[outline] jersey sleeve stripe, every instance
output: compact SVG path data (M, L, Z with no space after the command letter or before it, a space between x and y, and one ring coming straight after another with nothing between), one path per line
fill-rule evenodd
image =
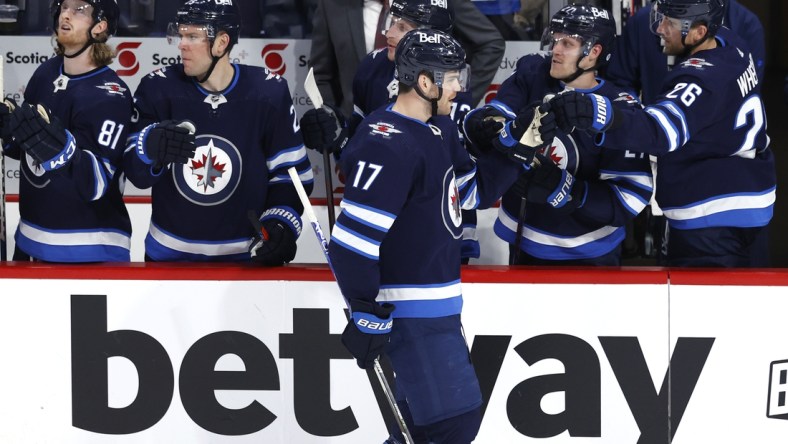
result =
M679 134L677 129L663 111L652 107L647 107L645 110L650 116L656 120L657 124L661 127L667 138L669 145L668 151L673 152L681 146L679 142Z
M628 211L633 215L637 215L648 205L648 201L641 196L625 188L620 187L616 185L612 185L617 197Z
M613 182L623 182L641 189L650 193L653 193L653 179L651 175L646 173L620 172L605 170L600 170L600 180L609 180Z
M472 210L477 208L479 204L479 200L477 184L473 181L472 184L471 189L466 193L462 199L461 203L460 208L464 210Z
M306 159L306 151L303 145L288 148L279 152L273 157L266 162L269 171L274 171L280 168L286 168L298 164Z
M95 201L101 198L106 192L108 188L108 182L105 171L100 165L98 160L91 151L85 150L82 152L88 154L93 168L93 172L95 180L95 186L91 200Z
M487 105L505 114L509 118L513 119L517 117L516 113L508 106L502 102L500 102L494 99Z
M363 224L374 228L380 231L387 232L393 224L395 219L394 215L371 207L362 205L348 200L349 199L343 199L340 206L352 219L358 221Z
M683 138L681 145L685 144L689 141L690 137L687 121L685 115L681 109L677 107L674 103L667 101L663 101L656 105L666 108L666 109L677 118L681 125Z
M380 243L347 229L341 222L339 218L333 229L330 243L336 242L339 245L366 258L373 260L379 260L379 251Z

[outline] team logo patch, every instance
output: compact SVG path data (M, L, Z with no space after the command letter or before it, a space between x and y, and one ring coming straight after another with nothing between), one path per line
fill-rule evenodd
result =
M453 168L450 167L445 174L443 180L442 213L442 219L447 230L454 239L460 239L462 236L462 219L460 201L460 197L456 182Z
M97 88L105 90L109 95L122 95L128 90L119 84L115 82L106 82L105 84L96 86Z
M227 100L223 94L210 94L205 98L204 102L210 104L213 110L218 108L221 104L227 103Z
M577 146L571 134L564 134L560 133L553 139L552 143L541 150L541 154L550 158L557 166L574 174L577 172L579 155Z
M388 138L393 134L398 134L402 132L396 129L392 124L384 122L378 122L374 124L368 124L371 129L371 133L381 135Z
M682 66L694 67L699 69L703 69L707 66L715 66L701 58L691 58L681 63Z
M242 160L239 150L227 139L214 135L199 135L195 142L197 147L193 158L183 165L173 166L173 176L176 187L181 195L190 202L203 206L211 206L223 203L233 194L239 184L242 171Z
M20 165L20 169L22 173L27 180L33 187L41 189L47 186L50 182L49 176L45 177L46 170L34 160L31 156L24 152L24 161L26 168Z

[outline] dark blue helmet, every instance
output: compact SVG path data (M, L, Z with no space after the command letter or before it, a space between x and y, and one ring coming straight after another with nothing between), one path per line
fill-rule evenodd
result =
M453 17L447 6L447 0L391 0L390 13L398 17L403 18L421 27L440 30L446 32L450 32L453 25Z
M611 13L605 9L583 4L571 4L563 7L553 16L543 38L543 46L551 44L553 40L552 36L557 33L565 34L577 38L583 42L583 55L587 56L594 45L599 44L602 48L597 66L603 65L609 61L616 37L616 23Z
M395 59L397 79L406 86L414 86L420 73L429 73L434 81L439 87L443 85L444 75L450 71L458 71L461 90L467 90L469 70L465 60L466 54L461 45L450 35L438 30L430 29L415 29L408 32L400 41L397 47Z
M701 23L706 25L708 29L708 36L715 36L723 22L728 0L656 0L651 13L651 30L656 33L656 29L665 17L673 19L677 19L681 21L681 29L682 35L686 36L692 26L697 23Z
M108 25L107 31L110 36L116 34L119 17L119 8L116 0L82 0L94 7L93 8L92 16L95 24L105 19ZM53 30L57 31L58 21L63 0L53 0L51 4L50 9L53 19Z
M240 25L241 21L239 8L237 4L237 0L188 0L178 9L175 21L172 25L176 26L189 24L194 25L201 25L205 27L209 39L213 40L218 35L219 31L224 31L230 36L230 46L235 45L238 41L240 33Z

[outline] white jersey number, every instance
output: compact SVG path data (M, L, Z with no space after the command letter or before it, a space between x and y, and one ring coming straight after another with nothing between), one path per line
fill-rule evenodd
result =
M371 171L372 170L362 188L364 190L368 190L371 185L377 177L382 169L382 165L373 164L371 163L367 164L367 163L363 161L359 161L356 175L353 184L354 187L358 188L361 181L362 176L366 175L365 171L368 167Z
M105 120L102 125L100 132L97 139L98 143L104 146L109 147L114 150L117 144L119 138L123 130L124 126L123 124L117 124L116 122L109 120Z

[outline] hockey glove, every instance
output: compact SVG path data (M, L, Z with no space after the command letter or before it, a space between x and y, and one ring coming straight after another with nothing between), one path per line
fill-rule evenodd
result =
M567 214L582 206L585 202L587 187L585 181L576 178L569 172L559 167L550 159L540 154L536 154L540 166L534 169L527 186L526 195L528 201L539 204L548 204L553 208Z
M507 154L511 159L523 163L527 168L531 167L534 161L535 154L546 145L552 142L557 128L554 115L548 112L549 104L543 104L537 107L533 107L518 115L516 119L508 122L493 143L497 149Z
M393 322L390 314L394 311L395 305L388 303L380 304L373 302L357 299L353 299L349 301L351 312L351 318L343 332L341 338L342 343L357 361L357 365L363 369L372 368L375 359L383 353L388 344Z
M564 91L553 98L549 103L559 127L564 132L570 132L575 128L582 130L588 130L599 133L608 130L614 122L614 110L610 100L606 97L594 94L584 94L573 91Z
M71 133L63 127L58 118L52 115L41 105L35 106L25 103L16 108L10 118L11 131L14 139L22 149L26 153L39 165L46 171L52 171L66 166L74 155L77 149L75 140Z
M154 169L158 170L174 162L181 164L187 163L189 159L193 158L196 148L194 135L196 127L188 120L181 121L168 120L149 125L136 135L136 152L138 156L145 164L152 165Z
M296 241L301 232L301 220L295 211L287 207L272 207L264 212L258 221L254 215L250 215L250 219L255 229L255 235L252 240L249 250L252 261L265 266L280 266L293 260L296 254L297 248Z
M466 139L470 141L472 145L482 151L489 151L492 147L492 141L497 138L499 133L503 128L506 118L493 108L486 106L470 111L465 117L462 128Z
M10 98L0 102L0 139L5 143L11 142L12 138L11 129L11 116L13 112L18 106L14 100Z
M347 142L348 138L348 124L341 111L325 103L323 107L306 111L300 122L301 130L304 141L306 147L322 153L326 151L339 154Z

